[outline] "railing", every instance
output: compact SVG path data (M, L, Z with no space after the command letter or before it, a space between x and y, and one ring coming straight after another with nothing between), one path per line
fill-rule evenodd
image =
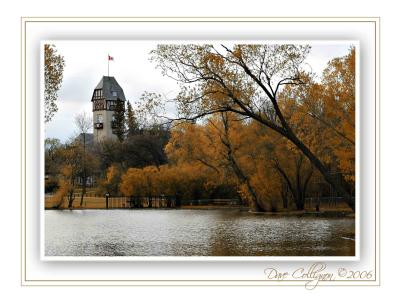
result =
M204 206L210 205L219 206L241 206L244 204L238 199L198 199L196 200L183 200L181 201L181 205L192 206L199 206L197 205Z
M163 196L155 196L147 197L137 196L133 196L129 197L128 204L129 208L173 208L177 206L176 197L174 196L167 196L161 195Z
M310 198L305 198L305 207L312 208L313 208L317 205L329 208L348 207L346 200L342 197L308 197ZM353 201L356 198L352 197Z
M80 205L81 199L81 193L75 193L69 197L73 198L72 204L72 208L81 209L102 209L147 208L174 208L178 205L174 196L165 196L143 197L111 196L107 197L105 195L101 195L94 193L87 193L83 198L82 206ZM61 199L57 199L56 195L46 194L45 199L45 208L48 209L67 209L69 201L67 195Z

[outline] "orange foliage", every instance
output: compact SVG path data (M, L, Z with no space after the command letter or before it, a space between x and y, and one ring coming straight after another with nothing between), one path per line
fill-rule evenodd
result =
M249 203L256 201L258 206L266 210L275 210L285 206L282 201L289 189L291 193L289 208L296 202L304 201L312 182L320 181L321 175L299 149L286 138L253 119L243 120L241 115L230 112L216 113L200 124L189 122L176 124L171 133L171 137L165 149L169 162L158 169L152 166L141 169L131 168L122 176L120 191L126 195L178 195L188 199L206 195L222 185L233 187L238 196ZM306 84L287 85L278 95L279 106L290 127L298 138L333 172L344 174L346 180L355 183L355 51L353 47L347 56L331 60L324 72L321 82L314 81L311 75L303 74L299 75ZM209 81L202 87L206 93L201 104L206 111L218 108L231 101L219 84ZM232 85L233 97L240 97L245 104L258 95L253 87L230 70L226 70L227 85ZM225 69L224 60L216 54L209 54L203 57L203 62L211 68ZM239 59L244 55L240 47L236 47L231 55ZM188 102L196 95L194 93L180 96ZM296 203L297 209L302 206ZM235 108L231 102L230 107Z

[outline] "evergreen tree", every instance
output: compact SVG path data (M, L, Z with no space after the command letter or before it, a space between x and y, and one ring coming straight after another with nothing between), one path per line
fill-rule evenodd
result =
M134 114L132 106L128 100L127 105L126 117L127 129L127 136L130 137L134 135L138 132L139 128L137 120Z
M117 135L119 141L121 142L124 140L124 136L126 131L125 118L125 105L123 101L117 99L114 113L113 126L112 124L114 134Z

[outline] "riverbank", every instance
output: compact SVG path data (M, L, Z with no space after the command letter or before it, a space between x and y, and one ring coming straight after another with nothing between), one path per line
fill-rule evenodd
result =
M68 208L68 202L65 197L61 204L51 196L47 195L45 199L45 210L113 210L117 209L140 210L170 210L179 209L183 210L187 209L194 210L233 210L245 212L249 212L249 207L228 200L216 200L205 202L202 200L198 200L190 202L184 202L178 206L174 203L168 204L164 201L157 199L152 200L150 208L148 202L143 202L141 208L132 208L128 197L110 197L108 201L108 206L105 198L101 196L85 196L81 206L80 197L76 197L72 203L72 208ZM253 214L276 216L319 217L355 217L354 212L346 205L338 204L334 207L323 203L320 207L320 211L316 211L314 207L306 205L305 210L298 211L298 210L280 208L275 212L250 212Z
M344 209L334 209L332 208L325 210L318 211L306 210L299 211L289 210L273 212L253 212L249 211L249 208L245 207L231 206L233 207L223 206L201 205L193 206L188 205L175 208L111 208L107 209L103 208L88 208L84 207L64 208L56 209L58 208L45 208L45 210L141 210L206 210L217 210L238 211L247 212L256 215L263 215L281 217L313 217L330 218L328 217L337 218L345 217L348 218L355 218L355 213L350 210Z
M287 216L310 217L355 217L355 213L349 208L326 208L319 211L311 210L299 210L301 211L293 210L285 210L273 212L251 212L248 207L238 207L216 206L209 205L201 206L202 205L195 206L191 206L182 206L177 209L205 210L212 210L229 209L233 210L238 209L241 211L245 211L249 212L253 214L267 215L276 216Z

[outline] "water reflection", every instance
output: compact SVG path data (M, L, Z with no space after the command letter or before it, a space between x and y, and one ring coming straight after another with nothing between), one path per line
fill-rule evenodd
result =
M53 210L45 212L45 253L49 256L158 256L274 256L353 256L355 251L354 230L354 219L346 218L305 218L272 216L246 213L235 210L112 210L58 211Z

